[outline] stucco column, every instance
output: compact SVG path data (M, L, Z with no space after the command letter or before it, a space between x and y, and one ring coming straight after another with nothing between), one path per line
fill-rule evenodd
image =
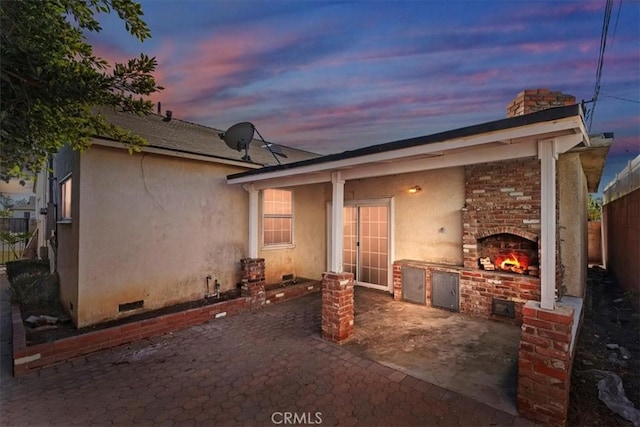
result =
M343 222L344 200L344 186L345 182L342 178L340 172L332 172L332 218L331 241L331 261L330 270L335 273L343 273Z
M338 343L344 343L354 335L354 286L352 273L338 273L328 272L323 274L322 285L322 335L324 339Z
M258 198L259 190L255 189L254 184L249 184L244 187L249 194L249 222L248 227L249 233L248 252L249 258L258 258L258 252Z
M538 155L541 165L541 238L540 242L541 246L540 267L541 289L541 308L548 310L554 310L555 306L556 276L556 165L557 157L555 144L555 140L538 142Z

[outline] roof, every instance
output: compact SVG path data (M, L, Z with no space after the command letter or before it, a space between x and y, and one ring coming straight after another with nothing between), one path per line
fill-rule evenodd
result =
M596 135L590 135L590 147L578 146L571 150L571 152L579 153L581 163L587 182L587 188L590 193L596 193L598 190L609 150L614 138L613 133L605 133Z
M149 144L142 147L149 147L163 150L168 154L173 153L192 154L214 158L243 162L244 151L240 152L230 148L226 144L218 135L224 131L174 118L168 120L163 116L155 114L139 115L131 113L119 113L107 108L102 108L97 111L106 117L108 121L146 139ZM244 162L249 166L253 164L269 166L278 164L275 158L265 146L264 142L254 138L248 150L252 163ZM277 156L281 163L297 162L317 157L320 155L306 151L284 146L278 144L282 151L287 157ZM107 137L98 137L103 140L110 141Z
M467 138L482 134L510 129L528 125L568 118L581 115L580 105L574 105L552 108L529 114L493 121L429 135L395 141L337 153L276 166L271 166L230 175L226 178L230 180L243 177L256 176L270 172L279 171L332 162L399 150L457 139Z
M21 200L17 202L13 206L8 209L14 211L19 210L35 210L35 196L30 196L28 200Z

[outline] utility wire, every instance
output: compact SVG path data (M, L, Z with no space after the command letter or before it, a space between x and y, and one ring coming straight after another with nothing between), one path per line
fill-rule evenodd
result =
M603 65L609 26L613 4L613 0L607 0L601 35L598 64L597 66L595 88L594 86L593 104L590 115L589 122L588 131L590 134L595 110L599 94L601 82Z
M605 97L612 98L616 99L633 103L640 104L640 101L630 99L616 96L608 95L602 95Z
M622 0L619 0L618 9L615 22L614 27L611 44L611 48L613 49L613 46L615 42L615 38L616 36L617 30L620 14L622 4Z

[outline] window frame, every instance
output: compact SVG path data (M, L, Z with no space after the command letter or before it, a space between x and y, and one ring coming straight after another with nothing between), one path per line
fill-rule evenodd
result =
M72 174L68 174L60 181L59 188L60 201L59 206L59 214L58 223L70 223L72 220L72 191L73 183L72 178Z
M294 219L295 215L294 208L294 193L292 190L279 188L270 188L262 190L262 203L261 220L262 224L261 235L261 249L268 250L294 248L295 246ZM283 243L283 242L269 244L265 242L265 234L266 230L265 223L265 219L275 218L288 219L290 220L290 242ZM279 191L285 191L290 193L290 214L284 214L266 213L265 193L272 190Z

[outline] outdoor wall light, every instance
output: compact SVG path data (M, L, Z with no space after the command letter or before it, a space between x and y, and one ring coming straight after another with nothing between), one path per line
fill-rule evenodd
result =
M414 186L408 189L408 191L410 194L414 194L419 192L423 189L417 185Z

